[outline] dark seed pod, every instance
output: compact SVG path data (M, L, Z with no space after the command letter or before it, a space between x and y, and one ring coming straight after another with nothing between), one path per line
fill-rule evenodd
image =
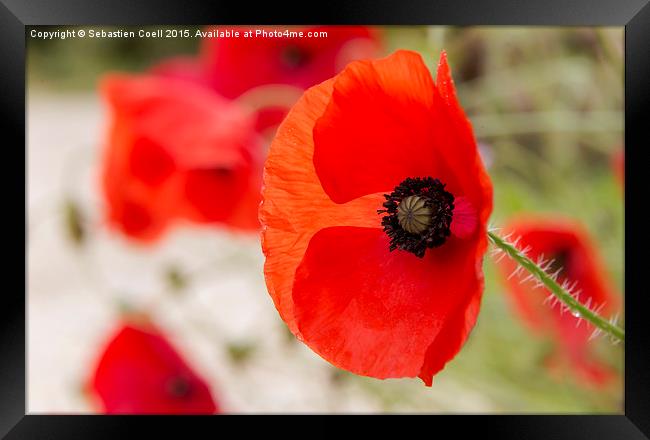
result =
M397 209L397 215L400 226L405 230L413 234L419 234L425 231L431 224L433 220L433 209L429 206L427 206L427 201L425 198L413 195L406 198L400 203Z
M424 256L426 249L441 246L450 235L450 228L454 206L454 196L444 189L445 185L438 180L431 177L423 178L407 178L396 187L392 193L385 195L386 201L383 205L384 209L377 211L381 214L386 214L382 219L382 225L390 240L389 247L390 251L398 249L410 252L421 258Z

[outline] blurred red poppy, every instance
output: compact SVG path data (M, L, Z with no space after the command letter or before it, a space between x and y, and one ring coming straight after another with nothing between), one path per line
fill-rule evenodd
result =
M260 210L267 287L282 318L295 335L332 364L355 373L378 378L419 377L429 386L433 376L459 351L476 321L483 289L482 259L487 246L486 223L492 208L492 185L479 156L471 126L458 102L444 52L441 57L435 84L419 53L399 51L384 59L354 62L334 78L308 89L278 129L265 166L263 200Z
M297 33L302 32L304 36L261 36L243 37L244 33L251 30L269 33L283 29L265 26L261 27L231 27L227 29L239 31L240 37L221 38L213 37L203 38L199 59L177 58L168 60L153 68L154 73L193 81L211 87L224 97L233 99L259 86L284 85L305 89L332 77L351 61L377 57L380 47L379 34L376 29L363 26L331 26L287 27L287 31ZM262 130L279 124L289 108L295 101L284 99L274 100L268 101L270 109L261 108L257 126ZM207 27L206 32L215 30Z
M192 370L167 340L165 336L150 323L125 323L119 329L102 352L90 381L90 388L101 403L102 412L109 414L213 414L219 411L206 382Z
M108 221L129 237L144 241L156 240L173 220L184 219L199 223L218 223L242 230L258 230L257 210L261 182L262 146L254 127L254 119L234 103L225 100L211 91L188 82L151 76L112 75L104 79L101 89L109 107L110 119L103 168L103 189L108 208Z
M303 32L303 37L296 36L237 38L203 38L202 61L208 77L217 91L225 97L235 98L254 87L269 84L283 84L305 89L332 77L350 62L358 59L371 58L377 55L379 47L377 30L362 26L316 26L312 27L291 27L286 29L292 32ZM272 32L277 29L266 26L253 29L265 32ZM242 35L250 27L237 27ZM324 32L326 36L317 36Z
M604 266L596 249L584 228L576 222L564 219L550 219L530 217L512 221L503 231L515 237L520 237L519 246L522 248L529 247L528 256L534 260L542 258L553 261L548 271L553 272L559 271L557 281L573 287L573 291L579 292L579 300L593 309L602 306L600 310L605 315L617 309L619 300L605 271ZM588 324L583 322L551 300L550 293L544 288L536 288L533 282L523 282L510 274L516 269L516 263L505 257L498 262L503 275L507 278L507 289L520 316L531 329L541 335L551 338L556 343L556 350L550 364L559 365L563 362L569 362L575 375L585 383L599 385L607 383L613 376L612 369L592 356L588 342L595 329Z

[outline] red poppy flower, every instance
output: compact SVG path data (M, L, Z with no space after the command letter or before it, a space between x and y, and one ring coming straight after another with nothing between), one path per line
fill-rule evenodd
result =
M459 351L475 323L483 288L482 260L486 247L486 223L492 208L492 187L479 156L471 126L458 102L444 52L441 57L435 84L419 53L399 51L384 59L352 62L339 75L306 91L280 126L265 165L263 200L260 210L267 287L280 314L292 332L326 360L343 369L375 378L419 377L429 386L433 376Z
M242 36L252 27L235 27L227 28L239 31L240 36L227 38L208 37L202 40L201 55L199 59L183 58L174 58L154 67L153 73L189 80L209 86L226 98L236 98L255 87L270 85L286 85L305 89L332 77L353 60L376 57L380 47L378 32L374 29L362 26L314 26L310 27L287 27L290 32L303 32L303 37L286 36L278 37L258 36L246 37ZM257 124L260 130L277 126L293 103L283 99L272 102L271 108L261 108ZM265 26L251 28L268 33L284 29ZM326 32L327 36L315 37L322 32ZM208 27L205 31L215 30Z
M313 27L291 27L286 29L292 32L304 32L304 37L291 36L273 37L255 36L248 38L203 38L202 58L207 74L216 90L227 98L235 98L253 87L269 84L285 84L305 89L332 77L351 61L362 58L374 57L379 49L376 30L362 26L315 26ZM265 32L273 32L279 29L266 26L253 29ZM321 32L327 32L327 37L306 36L309 32L315 35ZM237 27L241 34L250 29L246 27Z
M149 323L136 326L132 324L124 324L112 338L101 355L90 381L90 389L100 399L103 413L114 414L213 414L219 411L206 382L193 371L159 331Z
M579 292L579 300L593 309L602 306L601 311L605 315L617 309L618 298L608 278L596 249L583 227L575 222L561 219L525 218L510 223L504 230L514 237L520 237L519 248L531 247L527 255L534 260L542 258L553 261L548 271L553 272L560 271L557 280ZM557 346L553 361L557 364L561 361L568 361L579 379L595 385L604 384L613 377L613 373L606 365L599 362L592 356L588 342L594 330L589 324L578 322L579 319L552 301L548 291L529 282L523 282L510 274L516 269L516 263L504 257L499 263L500 270L507 279L507 287L516 308L524 321L530 328L538 333L553 339Z
M246 230L258 230L257 210L261 180L262 147L253 127L254 120L234 103L225 100L209 90L187 82L151 76L114 75L104 79L101 89L109 106L110 122L103 166L103 189L107 203L109 222L128 236L145 241L158 238L173 220L185 219L200 223L219 223Z

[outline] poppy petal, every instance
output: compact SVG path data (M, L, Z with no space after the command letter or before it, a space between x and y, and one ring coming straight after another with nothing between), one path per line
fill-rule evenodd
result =
M433 102L435 87L430 73L418 53L399 51L389 57L374 61L353 62L335 78L331 102L314 127L314 165L325 192L337 203L343 203L369 193L388 192L408 176L437 176L437 156L432 146L435 140L433 129L435 124Z
M451 226L451 231L457 238L465 238L470 236L477 229L478 223L478 214L467 198L462 196L454 199L454 205L453 216Z
M260 201L261 175L259 168L247 167L241 167L237 169L203 169L191 170L185 173L181 211L183 216L191 220L201 222L221 222L229 226L239 229L259 229L259 222L257 218L257 213Z
M425 356L425 361L418 376L420 377L427 386L431 386L433 381L433 376L443 369L447 361L453 358L461 349L474 326L479 312L482 293L470 297L469 304L465 304L458 308L445 322L443 328L430 345ZM477 284L479 292L483 292L483 286L484 282L482 276L477 276Z
M464 196L479 213L484 202L488 202L490 206L489 210L491 213L492 195L492 186L481 157L476 153L478 149L471 124L458 100L450 68L448 64L446 52L442 50L437 71L436 84L438 93L433 96L436 101L436 107L444 109L446 125L444 132L447 137L447 141L443 144L442 153L448 166L455 170L464 170L465 172L456 174L459 186L453 194L460 196ZM443 146L452 146L447 149Z
M165 150L158 144L145 137L135 140L129 158L130 171L134 178L138 179L148 185L154 186L162 184L175 170L174 161Z
M176 195L181 182L176 175L170 173L171 159L158 145L148 139L139 143L138 138L134 133L132 121L122 115L114 115L103 160L102 179L102 188L105 196L108 223L130 237L145 242L150 242L160 237L170 220L174 210ZM153 155L149 163L148 156Z
M444 365L461 346L473 319L461 322L456 317L459 313L465 316L464 305L480 300L482 279L476 264L477 241L451 239L447 245L430 251L421 259L402 251L388 252L388 236L380 229L351 227L333 227L320 230L311 240L304 258L296 272L293 296L297 324L303 339L313 350L335 365L358 374L380 378L401 377L414 377L420 375L426 360L426 369L438 363ZM443 338L438 342L437 335L453 335L452 339ZM430 348L435 340L437 350L433 353ZM475 306L469 315L476 317Z
M332 85L331 79L310 89L301 97L280 126L269 151L264 171L263 202L260 207L259 215L263 226L262 245L266 258L264 271L268 290L280 314L293 332L299 334L293 314L293 303L291 296L294 274L314 233L322 228L335 225L349 225L381 228L381 219L375 210L380 209L384 199L382 194L375 194L360 198L344 205L337 205L325 194L314 171L312 130L315 121L324 109L331 95Z
M240 196L245 193L248 186L248 173L235 171L228 169L198 169L187 172L186 176L183 199L188 205L188 214L190 218L202 219L208 221L224 221L230 213L233 206L237 204Z

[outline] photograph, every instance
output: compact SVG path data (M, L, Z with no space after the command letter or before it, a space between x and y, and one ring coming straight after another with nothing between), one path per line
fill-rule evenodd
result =
M412 414L625 415L625 252L626 30L624 26L350 25L74 25L25 25L26 407L27 414Z

